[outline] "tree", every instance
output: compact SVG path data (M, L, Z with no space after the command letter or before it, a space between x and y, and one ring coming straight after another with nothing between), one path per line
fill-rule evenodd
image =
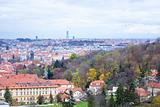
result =
M75 101L73 96L73 92L71 90L69 93L69 104L70 106L68 107L73 107L75 105Z
M131 102L138 103L139 100L137 99L139 99L137 94L135 92L135 85L132 81L129 85L129 89L127 90L126 91L126 102L130 102L129 103Z
M153 98L152 103L155 104L160 104L160 96L157 96Z
M6 102L10 104L12 103L12 96L10 92L8 87L7 86L5 92L4 97Z
M72 59L72 60L77 58L78 57L77 54L73 53L72 55L71 53L70 59Z
M112 93L111 96L109 100L109 107L115 107L115 103L114 98Z
M160 64L157 64L157 68L158 74L156 76L157 79L160 83Z
M105 75L102 73L99 78L99 80L105 80Z
M53 103L53 97L51 93L50 94L49 99L50 101L48 102Z
M123 86L120 84L118 87L118 88L116 92L116 103L120 105L123 104L124 104L125 98L125 92Z
M63 106L66 107L73 107L75 105L75 101L73 96L73 92L72 91L68 91L70 92L65 94L68 94L69 97L67 98L69 98L68 101L69 102L63 102Z
M61 102L61 98L59 93L58 95L57 93L56 98L57 103Z
M52 79L53 75L54 74L50 71L49 67L47 73L48 79Z
M37 103L39 104L43 104L44 102L44 97L41 95L40 94L37 98Z
M90 94L92 93L88 92L88 96L87 99L88 103L88 107L95 107L95 103L94 96Z
M78 70L76 70L76 72L72 74L72 82L73 82L75 86L80 87L81 83L81 76Z
M61 64L59 60L56 60L54 64L54 68L61 68Z
M97 72L96 69L92 68L88 70L90 71L87 72L87 76L88 80L92 80L91 81L95 80L97 76Z

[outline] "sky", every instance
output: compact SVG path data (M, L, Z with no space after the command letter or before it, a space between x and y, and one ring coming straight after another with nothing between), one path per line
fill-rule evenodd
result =
M35 38L36 35L40 38L48 38L57 39L66 37L66 32L68 29L70 37L74 36L77 38L155 38L160 37L160 0L0 0L0 38L12 39L21 37L24 38L28 37L29 38Z

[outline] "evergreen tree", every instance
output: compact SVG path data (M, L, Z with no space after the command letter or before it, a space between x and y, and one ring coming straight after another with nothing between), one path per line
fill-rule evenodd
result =
M115 107L115 103L114 98L112 93L111 96L109 100L109 107Z
M125 92L123 86L120 84L118 87L117 91L116 92L116 100L117 98L116 102L119 106L120 105L122 104L123 106L125 99Z
M5 92L4 97L6 102L10 104L12 103L12 96L10 92L8 87L7 86Z
M50 94L49 98L51 105L53 102L53 97L51 93Z
M156 76L157 79L160 83L160 64L157 64L157 68L158 74Z
M61 68L61 64L57 59L54 64L54 68Z
M48 79L52 79L53 75L54 74L50 71L49 67L47 73Z
M126 95L124 96L126 96L125 101L126 102L130 103L131 102L138 103L137 100L138 102L138 97L136 93L135 92L135 85L132 81L129 85L129 90L128 88L125 92Z
M91 94L89 91L87 99L88 103L88 107L95 107L95 105L94 96L92 95Z
M37 103L39 104L43 104L44 102L44 97L41 95L40 94L37 98Z

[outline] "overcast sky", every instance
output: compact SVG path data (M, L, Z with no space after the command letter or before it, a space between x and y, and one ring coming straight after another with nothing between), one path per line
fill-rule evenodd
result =
M65 32L69 29L70 37L74 36L78 38L156 38L160 36L160 0L0 0L0 38L11 38L24 37L35 38L35 36L39 36L39 38L65 38Z

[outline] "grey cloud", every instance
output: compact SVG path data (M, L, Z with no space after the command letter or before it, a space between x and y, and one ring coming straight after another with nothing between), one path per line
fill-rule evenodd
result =
M101 35L105 35L109 34L114 35L119 34L123 34L127 35L128 34L135 33L146 34L146 30L149 33L153 33L159 35L160 31L156 30L160 27L160 0L0 0L0 34L8 34L8 32L12 32L15 37L16 37L17 32L23 33L34 34L39 32L42 34L46 34L62 35L65 30L69 29L76 34L81 36L86 35L95 35L94 37ZM141 31L137 30L141 28ZM75 33L79 31L81 33ZM48 37L52 37L50 36L48 35Z

